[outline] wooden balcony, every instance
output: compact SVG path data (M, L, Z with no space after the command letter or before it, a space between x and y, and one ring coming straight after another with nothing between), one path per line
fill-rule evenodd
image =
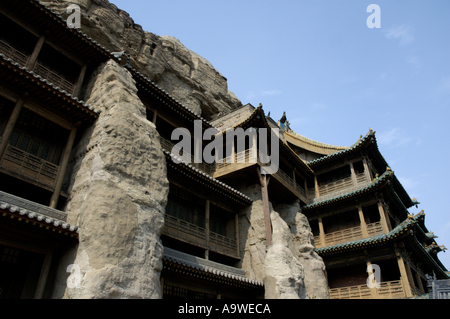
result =
M10 59L17 63L18 63L23 67L25 67L28 61L29 58L30 57L17 50L5 42L0 40L0 53L5 55L5 59Z
M45 67L40 63L36 61L34 68L27 71L34 71L38 75L45 79L50 83L53 83L55 87L58 87L65 91L69 94L73 94L75 90L75 84L68 81L59 75ZM13 60L13 62L18 63L23 67L27 65L29 58L29 56L19 51L0 39L0 54L4 54L7 59Z
M320 236L314 236L316 248L321 248L339 244L352 241L359 240L364 238L361 226L358 226L339 231L325 234L325 240L324 244L321 243ZM384 233L381 222L375 222L377 223L367 224L367 228L369 237L372 237L380 235Z
M175 217L165 214L165 225L162 233L167 236L196 246L229 256L238 257L237 250L237 244L236 240L211 232L209 234L209 244L205 228L200 227Z
M12 146L8 145L4 155L0 162L0 170L23 179L36 183L39 186L43 186L50 190L54 190L56 181L60 167L30 154Z
M370 288L366 285L361 285L338 288L334 288L329 290L330 294L330 299L398 299L407 297L401 280L385 282L380 283L380 288Z
M356 174L356 186L353 181L351 176L334 182L319 186L319 196L309 202L314 203L326 200L338 196L355 191L372 183L366 177L364 173ZM315 189L309 189L307 194L315 194Z

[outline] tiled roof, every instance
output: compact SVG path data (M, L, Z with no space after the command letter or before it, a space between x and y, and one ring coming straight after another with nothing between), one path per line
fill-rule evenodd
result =
M78 227L67 223L67 214L64 212L44 206L10 194L0 191L0 209L8 211L13 215L17 217L34 221L40 224L46 225L50 227L59 229L75 235L78 233Z
M365 136L361 138L354 144L352 146L329 155L321 157L317 159L307 162L307 164L313 167L319 164L323 164L331 161L337 158L345 157L346 156L350 153L361 150L363 147L369 143L373 143L375 142L374 137L376 132L372 130L368 130L370 131Z
M386 243L395 239L403 234L410 229L416 224L421 217L423 217L422 212L414 216L410 216L391 231L387 234L377 236L348 242L326 247L316 249L316 252L321 255L338 253L344 251L348 250L359 249L367 247Z
M163 261L173 263L185 268L191 269L195 271L200 271L214 276L218 276L229 280L236 281L248 284L254 286L263 286L263 283L259 281L250 279L245 276L245 271L241 269L221 264L197 257L171 249L164 247L164 254Z
M37 74L33 71L29 71L26 67L21 66L10 58L6 58L4 54L0 54L0 64L4 65L4 66L9 68L18 74L22 75L30 83L34 83L42 87L58 96L76 107L76 108L93 117L98 117L99 111L95 110L86 103L73 96L61 88L56 86L45 78Z

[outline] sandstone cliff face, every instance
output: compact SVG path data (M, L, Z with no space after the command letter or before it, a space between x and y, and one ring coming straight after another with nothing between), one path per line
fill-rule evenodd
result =
M165 90L181 103L206 119L211 120L243 105L236 96L228 90L227 79L222 75L205 59L183 46L181 42L175 38L168 36L160 36L144 31L140 25L134 23L133 19L125 11L121 10L107 0L40 0L40 2L66 18L69 15L65 12L69 4L78 4L82 11L81 30L110 51L115 52L126 51L131 57L132 66Z
M302 214L298 203L283 204L274 207L270 203L271 219L273 234L271 247L266 247L265 226L261 189L260 185L253 185L240 190L254 200L253 204L245 210L240 220L241 229L240 234L240 240L242 256L241 266L249 278L264 282L265 288L265 297L269 299L304 299L308 298L329 299L328 285L325 266L323 260L314 250L313 235L306 216Z
M81 269L81 280L78 287L67 287L64 298L161 298L160 275L162 265L163 247L159 237L164 223L164 213L169 187L166 175L166 165L159 141L159 136L153 124L145 119L145 107L138 98L135 84L130 73L112 60L101 67L91 81L88 103L102 112L96 122L84 135L73 152L78 155L72 171L69 202L66 209L69 223L80 226L79 242L73 263Z

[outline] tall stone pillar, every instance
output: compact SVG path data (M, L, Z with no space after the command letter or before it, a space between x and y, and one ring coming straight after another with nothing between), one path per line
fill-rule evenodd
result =
M147 120L145 107L137 96L137 88L130 73L113 61L109 61L101 67L91 80L88 89L89 98L88 103L96 109L101 111L100 116L90 129L85 132L73 151L83 155L77 157L71 174L69 191L70 197L67 204L68 222L79 227L79 244L74 252L75 260L68 260L78 269L76 284L67 286L63 298L98 299L144 298L155 299L162 297L160 278L162 267L163 246L159 237L164 223L164 213L169 187L167 179L165 160L154 124Z

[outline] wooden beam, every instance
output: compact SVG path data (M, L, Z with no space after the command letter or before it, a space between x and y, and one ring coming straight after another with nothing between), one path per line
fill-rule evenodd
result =
M37 299L42 299L47 281L53 257L53 249L49 249L44 260L39 279L34 298Z
M77 127L80 123L78 125L74 126L71 131L62 157L60 168L57 178L56 183L55 189L51 198L50 205L48 205L52 208L57 208L58 200L60 195L63 182L69 159L77 131Z
M206 200L205 207L205 229L206 241L206 245L207 249L205 251L205 259L208 260L209 260L209 256L210 232L210 201L208 200Z
M34 69L37 59L45 42L46 38L44 35L41 35L38 40L36 45L32 53L29 58L27 63L26 66L30 71Z
M15 125L19 117L22 108L28 95L26 92L23 97L22 97L17 100L11 115L8 121L0 142L0 159L2 159L5 153L8 144L10 139Z
M77 82L75 86L75 89L73 93L73 96L79 98L80 100L80 95L82 87L82 85L84 81L87 69L87 64L84 64L81 69Z

